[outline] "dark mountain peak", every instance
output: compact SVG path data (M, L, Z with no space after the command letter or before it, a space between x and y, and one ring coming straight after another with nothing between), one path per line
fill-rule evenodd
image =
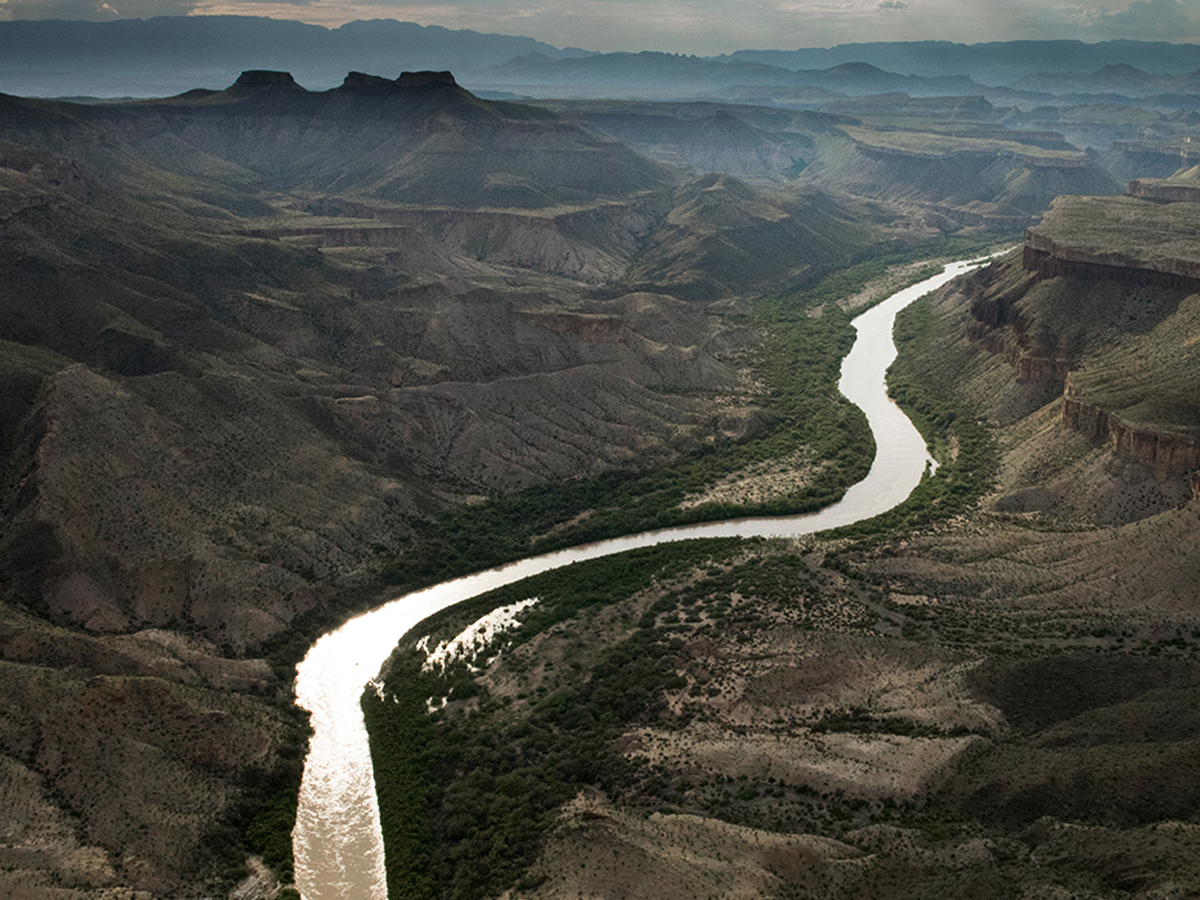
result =
M345 77L341 86L343 88L382 88L394 86L395 82L383 77L355 71L351 71Z
M246 70L241 73L233 87L238 88L279 88L303 90L295 81L291 73L282 71L262 70Z
M396 80L396 84L401 87L457 86L453 73L447 71L418 71L414 72L404 71Z
M1147 73L1131 65L1125 63L1107 64L1095 72L1095 75L1101 76L1144 79L1150 77Z
M851 62L838 65L830 68L826 70L825 74L834 75L841 75L858 77L867 76L876 76L888 74L883 70L871 64L860 62Z
M304 103L312 94L296 83L290 72L266 70L247 70L242 72L233 85L206 98L200 97L181 98L185 101L192 100L207 105L217 105L229 103L250 104L262 109L275 109L281 104L290 108L298 103Z
M372 105L379 102L385 103L385 108L391 109L394 103L423 105L432 110L427 104L431 103L439 109L458 101L473 99L473 95L458 85L453 75L448 71L432 71L404 72L394 80L379 76L353 71L346 75L341 86L328 94L332 98L356 98L354 108L361 112L369 108L361 106L361 102L369 99Z

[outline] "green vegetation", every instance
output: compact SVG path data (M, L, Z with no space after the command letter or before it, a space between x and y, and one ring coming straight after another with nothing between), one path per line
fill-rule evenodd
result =
M618 735L661 714L663 691L685 687L679 637L717 626L748 642L771 630L776 615L800 628L867 626L873 617L859 606L825 609L817 598L830 589L800 558L772 556L714 567L744 542L695 541L642 550L549 573L443 610L411 633L400 645L411 648L415 637L446 640L492 609L538 596L519 629L505 638L506 654L555 627L706 564L709 577L669 592L643 612L629 636L551 684L519 700L492 692L477 681L466 659L438 671L422 671L425 654L410 648L393 657L385 688L386 703L369 691L362 699L376 767L392 897L477 897L500 891L527 872L558 809L585 787L598 786L611 796L653 806L677 802L689 788L637 764L612 748ZM614 474L570 485L533 489L449 516L427 533L415 549L389 565L388 577L412 585L525 555L629 531L750 512L792 512L824 505L841 493L797 495L748 510L711 505L684 511L677 506L684 495L752 462L781 457L800 445L811 446L833 471L865 474L873 448L860 417L842 398L830 396L852 338L851 315L836 303L905 259L869 259L822 279L800 295L762 299L757 310L769 338L758 359L758 373L772 387L768 407L774 419L769 435L744 445L710 450L671 470ZM917 408L927 435L958 442L960 465L930 484L902 522L919 510L960 510L977 495L992 445L985 429L967 430L952 407L949 386L939 382L922 395L914 385L925 376L910 365L908 403ZM794 826L842 829L885 811L813 798L797 787L745 785L731 800L720 790L697 786L691 802L728 821L760 825L758 807L784 789L796 807ZM944 731L901 719L878 720L859 717L891 734L940 736ZM910 318L905 337L930 339L927 320ZM756 598L749 607L731 608L733 593ZM430 711L430 699L447 698L448 706ZM836 712L824 724L837 728ZM932 274L916 270L912 281ZM587 510L575 524L561 525Z
M617 472L578 482L534 488L449 514L427 529L415 545L387 566L383 575L389 581L410 588L530 555L638 531L747 515L777 515L810 512L837 501L849 485L861 479L869 469L875 448L864 416L838 393L836 386L842 358L853 343L850 315L834 308L821 316L809 316L807 298L791 297L762 303L762 315L770 346L762 354L760 371L772 389L765 405L772 421L767 436L742 444L707 449L678 464L643 472ZM785 456L807 446L822 463L808 486L770 501L747 506L713 502L685 509L679 506L684 497L752 464Z
M757 317L766 340L755 369L771 391L763 403L770 422L767 435L742 444L710 447L675 465L641 472L615 472L586 480L527 489L477 506L453 511L425 529L413 545L384 568L384 579L410 589L534 554L651 529L744 516L772 516L811 512L838 501L848 486L865 477L874 455L874 443L864 416L837 391L841 361L853 343L852 316L836 303L886 274L891 267L927 258L931 251L957 257L986 245L973 239L953 239L936 246L863 261L830 274L798 293L762 298L757 304ZM817 464L812 478L804 487L762 503L740 504L712 502L684 509L679 505L686 496L754 464L787 456L806 447ZM933 273L924 268L911 276L910 284Z
M442 897L464 900L487 896L512 883L533 862L541 837L558 807L583 787L595 784L615 792L633 776L633 767L610 746L623 729L650 713L659 690L672 682L675 660L666 637L643 631L607 653L592 670L590 681L577 690L566 689L538 702L530 715L518 723L506 723L502 705L483 696L473 716L436 719L426 713L425 698L444 689L444 676L421 675L421 654L396 660L396 704L366 703L370 724L390 719L390 726L371 731L375 745L391 740L385 771L389 787L380 790L381 805L403 813L406 827L390 816L386 833L389 897ZM424 806L428 811L423 821L413 813Z
M668 544L571 566L514 584L438 613L406 634L389 663L382 700L372 689L364 692L363 703L379 794L391 898L475 898L496 894L525 876L561 806L585 789L598 788L607 796L648 811L682 803L731 822L764 827L775 821L777 800L786 797L792 827L835 831L884 807L815 796L811 789L772 780L698 783L620 752L616 738L641 724L684 728L691 717L706 714L694 704L678 715L669 711L665 696L692 687L689 696L698 696L702 686L680 673L689 669L689 641L728 637L740 646L756 640L784 620L809 630L828 612L844 621L840 589L799 557L774 551L759 556L765 542L713 539ZM471 667L501 650L511 672L529 672L519 648L549 633L587 635L584 645L595 641L598 609L642 596L649 588L656 592L636 621L624 619L622 627L583 656L556 663L535 650L543 664L542 683L531 693L493 692ZM533 596L540 598L518 627L472 657L426 671L417 639L447 639L490 610Z
M835 709L828 712L810 726L814 733L847 733L900 735L912 737L930 737L959 736L968 732L962 728L946 729L902 717L879 717L863 707L854 707L850 709Z
M724 559L744 547L757 545L762 539L704 538L662 544L568 566L517 582L444 609L424 620L412 633L430 634L435 638L451 636L494 609L535 596L540 598L538 605L525 614L518 640L526 640L560 621L573 617L586 608L606 606L628 597L652 582L677 576L706 561Z
M417 878L400 873L390 886L398 897L483 897L514 886L532 889L556 869L638 866L640 848L622 842L622 821L657 822L665 859L678 848L694 854L707 833L720 853L752 867L755 857L729 845L721 821L760 830L756 842L816 834L848 843L864 853L864 865L822 884L819 896L927 898L935 894L1016 898L1048 884L1085 897L1129 894L1127 854L1175 852L1194 830L1195 791L1179 791L1179 772L1193 769L1200 726L1196 658L1141 658L1119 651L1119 638L1106 628L1047 631L1053 611L1033 623L1033 634L1006 630L988 610L897 572L887 577L893 588L939 595L939 603L925 607L887 601L872 586L873 567L894 563L893 551L872 557L865 541L850 550L855 566L830 571L827 543L800 557L784 542L671 544L547 574L439 614L404 638L403 649L419 637L448 638L492 607L541 596L521 626L480 655L501 654L499 666L481 677L463 660L437 672L420 672L425 655L402 649L395 659L382 704L371 691L364 697L377 773L390 762L408 775L408 788L380 804L401 837L387 836L390 875L396 858L414 866ZM715 735L758 749L810 735L835 753L845 740L880 748L895 742L979 741L935 791L907 798L814 786L744 760L696 753ZM1011 733L983 720L929 719L862 694L854 702L854 672L865 667L880 684L878 665L898 664L956 693L955 708L983 702L1004 711ZM812 896L810 877L824 879L833 871L817 858L800 870L771 870L785 879L777 896ZM1155 863L1147 884L1191 875L1192 856ZM740 711L774 709L776 718L735 725L723 712L732 700ZM560 813L580 792L605 798L598 814ZM941 665L957 669L982 655L991 661L947 681L932 673ZM1173 652L1193 651L1200 629L1165 642ZM900 619L912 624L920 639L885 637ZM581 860L567 857L591 837L604 849ZM623 737L653 743L659 755L631 750ZM956 593L976 597L980 587L963 582ZM431 713L425 701L441 697L450 702ZM771 676L795 671L790 687ZM1031 611L1021 609L1009 624L1027 621ZM903 527L892 537L913 540L913 532ZM943 577L963 578L961 565Z
M310 732L307 713L292 704L278 704L285 731L270 768L250 767L242 774L240 786L243 791L237 802L225 810L220 820L205 836L205 846L221 864L225 877L231 882L246 875L245 862L248 855L258 855L284 884L294 880L292 833L295 824L300 786Z
M944 326L933 311L930 295L915 301L898 315L894 334L899 356L888 372L888 387L891 394L918 428L939 463L936 473L926 476L903 503L876 517L837 530L835 534L856 537L888 533L900 527L917 525L958 515L970 509L993 484L1000 458L989 428L966 411L956 393L954 379L958 361L949 349Z
M643 725L682 735L699 707L672 713L661 700L684 687L695 642L743 632L752 642L771 630L770 612L782 606L809 606L823 593L837 594L826 574L787 554L702 561L696 577L675 584L659 572L660 598L649 605L631 636L601 651L595 665L573 670L551 690L522 702L477 685L461 662L440 673L419 673L422 655L400 656L387 689L401 699L406 686L415 685L409 711L367 695L366 706L373 725L407 743L427 813L418 832L428 852L404 856L431 868L392 883L393 896L490 896L513 884L532 886L544 875L530 866L561 805L586 787L597 787L623 809L696 814L768 831L828 835L879 855L850 882L830 883L831 896L876 895L924 897L930 884L951 892L967 887L983 896L1013 896L1013 885L1036 884L1043 875L1029 860L1040 848L1062 842L1054 834L1028 831L1039 816L1072 813L1099 822L1113 809L1134 828L1169 815L1184 819L1195 800L1169 789L1172 767L1189 764L1196 734L1195 663L1140 660L1107 653L993 662L971 673L972 689L1005 710L1019 732L976 753L936 796L901 802L821 792L782 779L681 770L615 752L614 737ZM971 734L855 707L834 708L807 724L813 733L939 739ZM1113 885L1077 849L1063 856L1053 883L1107 892ZM1137 845L1143 833L1105 826L1094 829L1098 855ZM581 586L622 568L618 557L596 572L580 566L570 579ZM489 601L506 602L549 587L531 581ZM429 715L424 697L447 693L458 702ZM517 645L547 630L530 622L510 639ZM920 882L911 878L914 858L923 860ZM1138 785L1135 791L1122 791L1116 777ZM777 734L795 727L781 721ZM805 896L799 882L787 888Z
M682 644L672 641L668 630L645 627L604 652L583 678L560 690L536 694L523 718L510 715L512 699L494 696L474 682L467 659L457 660L440 670L422 671L426 655L412 646L416 636L449 634L489 610L533 596L540 598L513 639L521 643L582 612L625 599L652 584L728 557L744 545L736 539L712 539L674 543L566 567L514 584L437 614L409 633L391 660L382 702L372 690L364 693L363 704L379 792L390 898L479 898L511 884L531 863L557 808L583 787L593 785L617 793L638 778L637 768L613 748L613 741L627 726L656 714L662 689L681 686L675 673ZM457 702L451 707L430 712L426 701L442 696ZM457 700L473 703L469 716Z
M387 689L391 706L369 694L363 698L383 812L391 896L481 896L510 884L528 868L555 811L582 787L599 784L614 795L637 792L667 803L678 786L634 766L610 748L615 735L654 707L653 693L675 682L670 625L657 622L677 606L696 604L700 596L666 597L643 616L633 637L613 650L585 676L584 685L606 684L604 691L573 688L536 699L530 715L514 724L505 704L478 687L462 664L441 673L420 673L421 656L413 652L394 661ZM615 498L645 515L655 501L678 498L697 479L744 465L751 452L784 454L797 441L797 432L777 428L768 438L722 459L714 452L673 474L667 485L655 484L657 474L612 476L563 489L542 489L465 513L419 556L407 557L408 578L443 578L448 564L497 562L529 552L529 537L569 512ZM813 394L797 371L835 383L843 347L834 340L849 331L849 316L832 303L886 271L888 261L873 260L827 278L808 291L802 304L793 298L765 300L760 308L774 339L761 359L779 409L810 412L809 423L823 423L825 437L838 431L814 414ZM634 593L647 576L629 561L637 555L591 564L602 569L572 567L552 577L575 580L574 588L556 597L547 582L515 586L444 612L420 629L448 636L489 609L535 595L543 598L513 640L523 641L585 608L615 602ZM755 615L729 615L720 598L743 585L744 572L701 587L715 617L748 637L770 625ZM756 584L755 593L788 603L807 567L779 569L781 561L747 563L775 585ZM925 500L930 509L940 496L966 503L961 484L971 485L970 452L987 452L987 436L974 434L961 474ZM758 795L757 789L729 805L719 791L704 803L709 812L739 820ZM427 712L426 698L441 696L478 703L470 718ZM813 826L832 814L828 807L807 799L802 822ZM954 421L932 400L921 403L929 421L946 427ZM914 733L911 722L892 721L892 733ZM668 550L639 551L643 561L652 561ZM560 546L582 539L569 531L559 536ZM824 454L839 449L836 439L820 446ZM813 318L807 312L823 304L825 315ZM828 402L820 413L837 414ZM598 529L587 536L609 536ZM858 818L852 809L842 819Z

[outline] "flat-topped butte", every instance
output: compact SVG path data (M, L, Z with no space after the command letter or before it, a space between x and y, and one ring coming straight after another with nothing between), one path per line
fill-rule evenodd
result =
M1055 200L1039 224L1026 230L1025 238L1026 253L1044 254L1059 262L1080 265L1095 265L1135 270L1200 280L1200 203L1159 203L1126 196L1104 197L1063 196Z

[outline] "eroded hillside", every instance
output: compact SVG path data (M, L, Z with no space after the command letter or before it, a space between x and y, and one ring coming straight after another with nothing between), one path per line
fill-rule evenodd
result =
M1195 345L1198 281L1191 275L1198 255L1190 222L1200 207L1190 202L1161 203L1127 197L1105 198L1063 197L1026 237L1023 254L976 276L962 287L971 316L959 325L961 337L987 347L1003 365L980 359L962 372L963 390L974 395L988 413L1005 423L1022 418L1000 480L1004 494L997 507L1015 512L1036 510L1098 522L1123 523L1179 505L1192 495L1192 477L1200 466ZM947 295L935 307L944 311L963 300Z
M0 724L0 786L12 801L0 822L0 886L17 897L223 894L254 852L270 864L243 894L269 894L288 877L290 820L306 735L290 704L290 667L321 628L383 598L382 572L407 584L564 542L716 515L803 510L831 502L870 462L861 423L832 390L852 308L883 294L864 282L898 262L887 283L913 278L925 244L967 225L961 248L1026 223L1058 193L1118 189L1096 161L1035 114L1000 113L977 99L825 98L826 111L556 105L551 109L479 100L443 73L348 77L334 91L304 91L287 73L251 71L227 89L128 104L77 105L0 96L0 501L0 653L7 689ZM1189 208L1121 198L1062 201L1028 237L1029 248L926 306L906 357L934 394L907 389L945 465L893 518L832 542L670 551L637 570L658 582L633 583L618 565L566 590L565 607L477 680L455 669L457 695L434 720L420 695L414 722L447 730L430 747L492 765L492 736L513 737L504 781L472 786L435 822L437 863L465 897L513 885L536 895L896 895L953 889L1100 892L1128 877L1123 858L1140 847L1158 854L1150 889L1190 873L1189 824L1163 826L1190 801L1168 774L1191 763L1194 666L1193 335ZM1028 719L1013 696L1047 678L1098 685L1082 700ZM1028 811L1098 822L1106 857L1074 827L1032 819ZM1172 215L1184 249L1154 250ZM1049 881L1037 864L1057 853L1067 877ZM1119 273L1095 256L1124 239ZM1132 762L1169 744L1164 761L1139 773ZM1047 761L1042 782L1021 765L1027 753ZM480 875L474 865L494 850L506 860ZM995 459L999 486L976 511ZM496 850L487 816L508 817ZM1139 155L1117 148L1113 164L1137 168ZM832 79L887 76L847 66ZM975 422L993 419L1001 453Z
M89 106L1 97L0 176L0 440L3 444L0 637L7 690L0 739L6 795L17 798L3 822L4 891L91 897L110 888L173 896L225 890L252 851L288 880L290 823L306 733L290 707L290 667L321 628L381 598L381 570L420 532L447 515L512 491L677 463L768 436L775 426L754 361L763 337L750 297L805 281L866 248L915 234L906 214L800 191L769 197L732 179L694 181L544 110L480 101L439 73L388 80L351 74L336 91L309 93L283 73L253 72L225 91L198 91L159 102ZM822 490L842 490L836 461Z
M390 813L422 824L404 834L439 890L458 897L493 892L509 898L622 897L1125 897L1188 896L1196 876L1195 770L1200 734L1195 708L1200 682L1200 556L1193 423L1196 284L1186 271L1198 254L1184 227L1192 208L1128 198L1064 198L1007 256L914 305L897 325L901 356L890 380L944 464L898 511L831 535L798 541L677 544L541 576L430 619L407 636L393 658L384 697L364 696L377 758L390 761L400 721L425 749L408 748L409 774L428 804L396 804ZM532 599L511 629L446 664L426 655L489 609Z

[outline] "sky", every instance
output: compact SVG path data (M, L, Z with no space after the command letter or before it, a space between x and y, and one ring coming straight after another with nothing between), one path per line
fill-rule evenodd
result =
M1038 0L456 0L411 3L404 0L0 0L0 19L81 19L146 18L157 15L252 15L291 19L332 27L357 19L394 19L450 28L529 36L554 45L604 51L645 50L712 55L742 49L794 49L860 41L938 39L972 43L977 41L1062 38L1089 41L1124 39L1200 42L1200 0L1116 0L1106 5Z

